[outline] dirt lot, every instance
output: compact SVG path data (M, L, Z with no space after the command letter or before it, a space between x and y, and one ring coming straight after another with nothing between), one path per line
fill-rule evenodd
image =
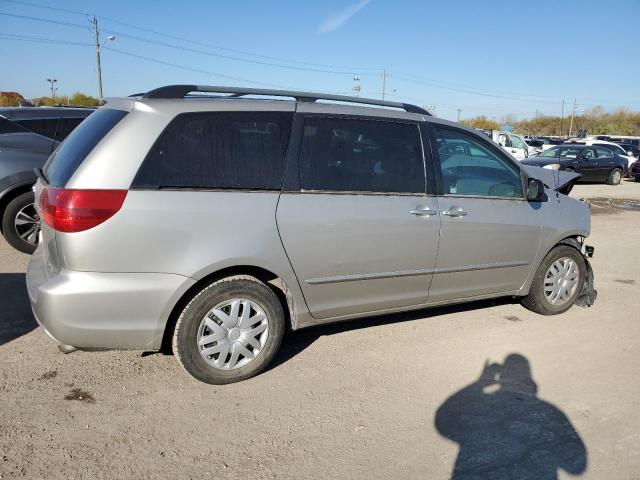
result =
M0 242L0 477L5 478L388 478L450 478L457 456L459 465L476 468L480 478L553 478L570 478L566 471L591 479L640 479L640 212L617 207L633 201L604 202L593 217L591 243L597 250L592 263L600 298L590 310L576 307L559 317L540 317L509 301L480 303L317 328L290 334L273 368L252 380L224 387L207 386L189 378L170 355L113 352L60 354L32 319L23 282L27 258ZM629 199L640 203L640 184L626 181L621 186L577 186L573 194L579 197ZM501 363L501 387L480 374L487 361Z

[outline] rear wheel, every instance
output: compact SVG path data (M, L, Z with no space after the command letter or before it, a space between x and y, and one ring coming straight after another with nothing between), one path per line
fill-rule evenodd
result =
M2 233L6 240L11 246L20 251L27 254L31 254L35 251L38 241L40 229L40 220L35 207L35 201L33 192L25 192L12 200L7 206L4 212L2 220Z
M609 175L606 183L609 185L618 185L622 179L622 173L621 169L617 168L614 168L610 173Z
M574 304L580 293L586 278L586 270L585 263L580 253L575 248L564 245L558 245L549 252L538 268L535 275L528 295L521 300L522 305L526 308L542 315L553 315L565 312Z
M273 291L265 284L251 276L235 276L219 280L202 289L183 310L176 324L173 339L173 350L179 362L187 372L200 381L212 384L225 384L247 379L261 372L270 362L280 347L285 327L285 318L281 303Z

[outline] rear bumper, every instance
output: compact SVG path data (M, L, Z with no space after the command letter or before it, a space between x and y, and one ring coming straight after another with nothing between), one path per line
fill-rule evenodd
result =
M30 261L26 277L28 293L35 318L44 331L58 343L83 348L155 349L160 348L166 322L173 307L186 290L195 283L192 279L179 275L155 273L114 273L80 272L64 270L53 271L42 252L42 248L38 248Z

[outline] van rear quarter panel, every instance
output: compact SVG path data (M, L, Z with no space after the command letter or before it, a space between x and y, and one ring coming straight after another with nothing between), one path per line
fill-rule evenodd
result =
M69 270L78 271L143 273L147 272L176 274L198 280L224 268L236 266L251 266L263 268L277 275L284 281L294 300L297 314L306 310L296 278L284 251L275 221L275 215L279 192L175 190L131 190L128 194L120 211L105 222L87 231L74 233L56 233L56 240L62 264Z

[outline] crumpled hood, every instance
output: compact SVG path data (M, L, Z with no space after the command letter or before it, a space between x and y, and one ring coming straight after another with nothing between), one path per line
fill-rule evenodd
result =
M554 170L528 165L521 165L531 177L541 180L545 185L545 187L564 194L568 194L577 180L583 175L575 172L569 172L558 170Z

